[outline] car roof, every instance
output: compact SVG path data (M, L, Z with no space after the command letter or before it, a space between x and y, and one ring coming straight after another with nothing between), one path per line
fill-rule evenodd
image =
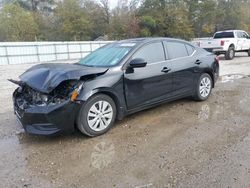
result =
M246 32L242 30L224 30L222 31L217 31L216 33L229 32Z
M190 43L190 42L180 39L173 38L161 37L147 37L145 38L134 38L128 39L117 41L119 43L138 43L136 44L151 42L151 41L164 40L172 40L181 42Z

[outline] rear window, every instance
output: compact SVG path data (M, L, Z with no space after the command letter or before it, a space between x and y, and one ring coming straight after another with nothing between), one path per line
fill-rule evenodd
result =
M227 38L234 38L234 33L232 32L219 32L221 33L217 33L214 35L214 39Z

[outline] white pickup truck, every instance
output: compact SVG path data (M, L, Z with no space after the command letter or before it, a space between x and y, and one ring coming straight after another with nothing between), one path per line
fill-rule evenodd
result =
M192 41L200 47L216 54L216 55L225 54L225 58L226 60L230 60L234 58L235 54L235 52L247 52L249 57L250 55L250 37L247 32L240 30L225 30L227 31L222 31L216 32L213 37L214 38L209 39L199 40Z

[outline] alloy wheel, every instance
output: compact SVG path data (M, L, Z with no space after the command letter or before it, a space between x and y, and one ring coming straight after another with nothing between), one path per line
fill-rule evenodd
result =
M88 112L87 119L88 124L91 129L95 131L102 131L107 128L110 124L112 120L113 116L113 111L112 107L110 103L106 101L98 101L92 105Z
M199 88L200 94L203 98L205 98L210 94L211 88L211 80L207 77L205 77L201 80Z

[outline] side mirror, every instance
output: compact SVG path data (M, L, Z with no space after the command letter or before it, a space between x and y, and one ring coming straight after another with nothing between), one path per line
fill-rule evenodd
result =
M131 60L129 64L131 68L139 68L144 67L148 64L147 63L144 59L138 58L134 58L136 59Z

